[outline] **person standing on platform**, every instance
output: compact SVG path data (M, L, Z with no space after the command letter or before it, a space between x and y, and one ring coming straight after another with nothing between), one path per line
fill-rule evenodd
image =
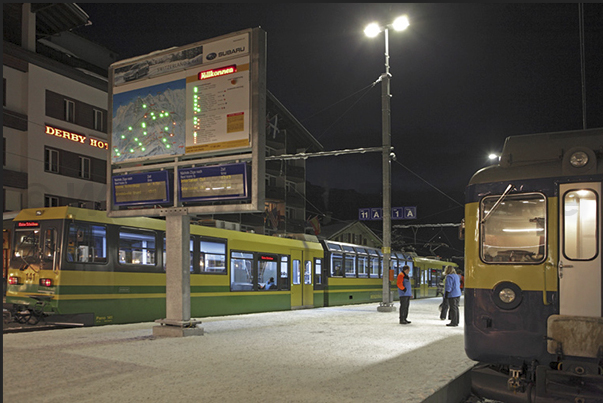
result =
M446 316L448 316L450 320L448 300L445 296L445 291L442 295L443 299L442 303L440 306L440 319L442 320L446 320ZM444 288L445 290L446 278L450 273L454 272L454 270L452 266L447 266L444 272L444 278L443 280L444 284Z
M411 289L410 276L409 277L410 268L408 265L404 265L402 269L397 278L397 283L399 295L400 303L400 314L399 316L400 324L410 324L411 322L407 320L410 299L412 295Z
M459 303L461 294L460 285L460 277L457 275L455 270L450 265L449 267L450 270L447 269L447 273L445 281L445 297L448 303L448 306L450 310L450 319L452 321L445 326L457 327L459 323Z

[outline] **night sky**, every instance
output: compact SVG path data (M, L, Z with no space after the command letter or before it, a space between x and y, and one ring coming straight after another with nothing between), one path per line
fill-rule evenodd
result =
M93 25L79 28L76 32L118 53L120 60L175 46L181 46L249 28L260 27L267 32L267 87L327 150L381 146L381 84L372 85L384 71L384 35L369 39L363 32L365 25L374 21L389 23L398 15L407 14L411 26L404 32L390 32L392 144L398 160L392 163L392 206L417 205L417 224L459 222L463 216L464 188L475 171L489 164L488 153L501 151L505 138L512 135L583 129L583 117L579 4L433 4L413 3L285 4L183 3L161 4L137 3L113 4L77 3L90 17ZM307 179L311 184L328 188L331 196L338 188L376 196L372 199L356 198L359 202L332 200L326 195L308 206L308 210L331 211L340 219L356 220L358 207L377 207L381 190L381 153L307 159ZM586 128L603 127L603 5L586 3L584 7L584 39Z

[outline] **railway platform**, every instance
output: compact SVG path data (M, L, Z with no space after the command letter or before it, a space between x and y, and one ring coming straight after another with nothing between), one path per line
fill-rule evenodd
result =
M173 338L152 336L155 323L146 323L63 329L3 334L3 401L12 403L129 402L177 402L192 399L205 402L399 402L456 403L466 401L470 391L469 370L476 364L464 354L463 322L457 327L447 327L439 318L438 306L442 298L411 300L408 325L399 325L397 312L377 312L378 303L221 317L200 318L205 335ZM461 317L464 312L461 298Z

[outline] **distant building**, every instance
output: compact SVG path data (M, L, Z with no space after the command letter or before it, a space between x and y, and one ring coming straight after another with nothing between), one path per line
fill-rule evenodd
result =
M23 208L69 205L91 208L104 209L106 197L108 146L108 66L119 59L116 54L100 45L91 42L69 31L90 24L88 15L75 3L3 3L3 90L3 210L6 218ZM305 159L286 161L266 161L266 208L264 213L215 215L192 218L203 224L268 234L302 232L309 226L306 215L306 178ZM267 139L266 155L290 154L321 151L323 147L272 94L268 91L266 111Z
M381 248L383 244L382 240L369 228L365 224L360 221L355 221L351 222L342 222L321 227L321 232L318 239L323 239L354 244L367 246L377 248Z

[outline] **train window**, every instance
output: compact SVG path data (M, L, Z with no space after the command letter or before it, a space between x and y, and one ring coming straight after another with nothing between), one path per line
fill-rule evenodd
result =
M209 273L226 274L226 244L223 242L216 242L201 240L200 245L200 273Z
M190 273L193 273L194 269L194 240L192 236L190 239L189 245L190 249ZM166 239L164 235L163 242L163 254L162 252L163 260L163 267L164 273L166 270L166 264L167 260L166 256L167 254Z
M254 279L253 260L253 253L239 252L232 251L230 260L231 264L231 291L244 291L253 290Z
M371 257L370 260L370 277L373 278L377 278L379 277L380 269L380 259L377 257Z
M356 277L356 260L354 255L349 255L349 254L345 256L345 276L348 277Z
M567 192L564 197L563 234L564 255L569 259L574 260L589 260L595 258L598 252L597 225L597 195L593 190L575 190Z
M45 232L44 242L43 259L49 261L53 261L56 251L56 244L57 230L54 228L48 228Z
M331 277L343 277L343 256L344 255L332 253L334 254L331 254L331 260L330 264L331 270Z
M15 243L16 247L14 250L14 256L27 262L30 263L34 262L39 256L40 240L40 233L39 229L31 229L29 230L17 230L15 234L16 238Z
M321 285L322 283L322 260L320 259L315 259L315 284L317 285Z
M281 256L280 261L280 289L289 289L289 273L288 256Z
M341 246L337 244L330 242L326 242L327 248L331 251L341 251Z
M496 264L537 264L543 262L545 258L546 218L546 199L544 195L539 193L511 195L501 201L500 196L485 197L481 204L481 217L482 221L481 230L481 257L484 262Z
M293 284L297 284L295 285L301 284L301 266L300 268L301 263L300 260L293 260Z
M355 252L353 247L348 245L342 245L343 249L345 252L349 252L353 253Z
M363 278L367 278L369 275L369 260L368 256L364 255L359 255L358 258L358 276Z
M126 229L122 228L119 232L119 263L124 264L130 264L150 266L155 265L156 259L156 241L155 232L149 231Z
M67 247L66 260L70 262L87 263L107 263L107 244L106 227L101 225L95 225L76 222L69 225L68 234L68 242Z
M304 279L304 284L312 284L312 263L311 261L307 261L305 262Z
M258 260L258 289L263 290L276 290L278 286L275 279L278 279L277 273L278 271L278 259L271 256L269 257L273 260L264 260L262 255Z

